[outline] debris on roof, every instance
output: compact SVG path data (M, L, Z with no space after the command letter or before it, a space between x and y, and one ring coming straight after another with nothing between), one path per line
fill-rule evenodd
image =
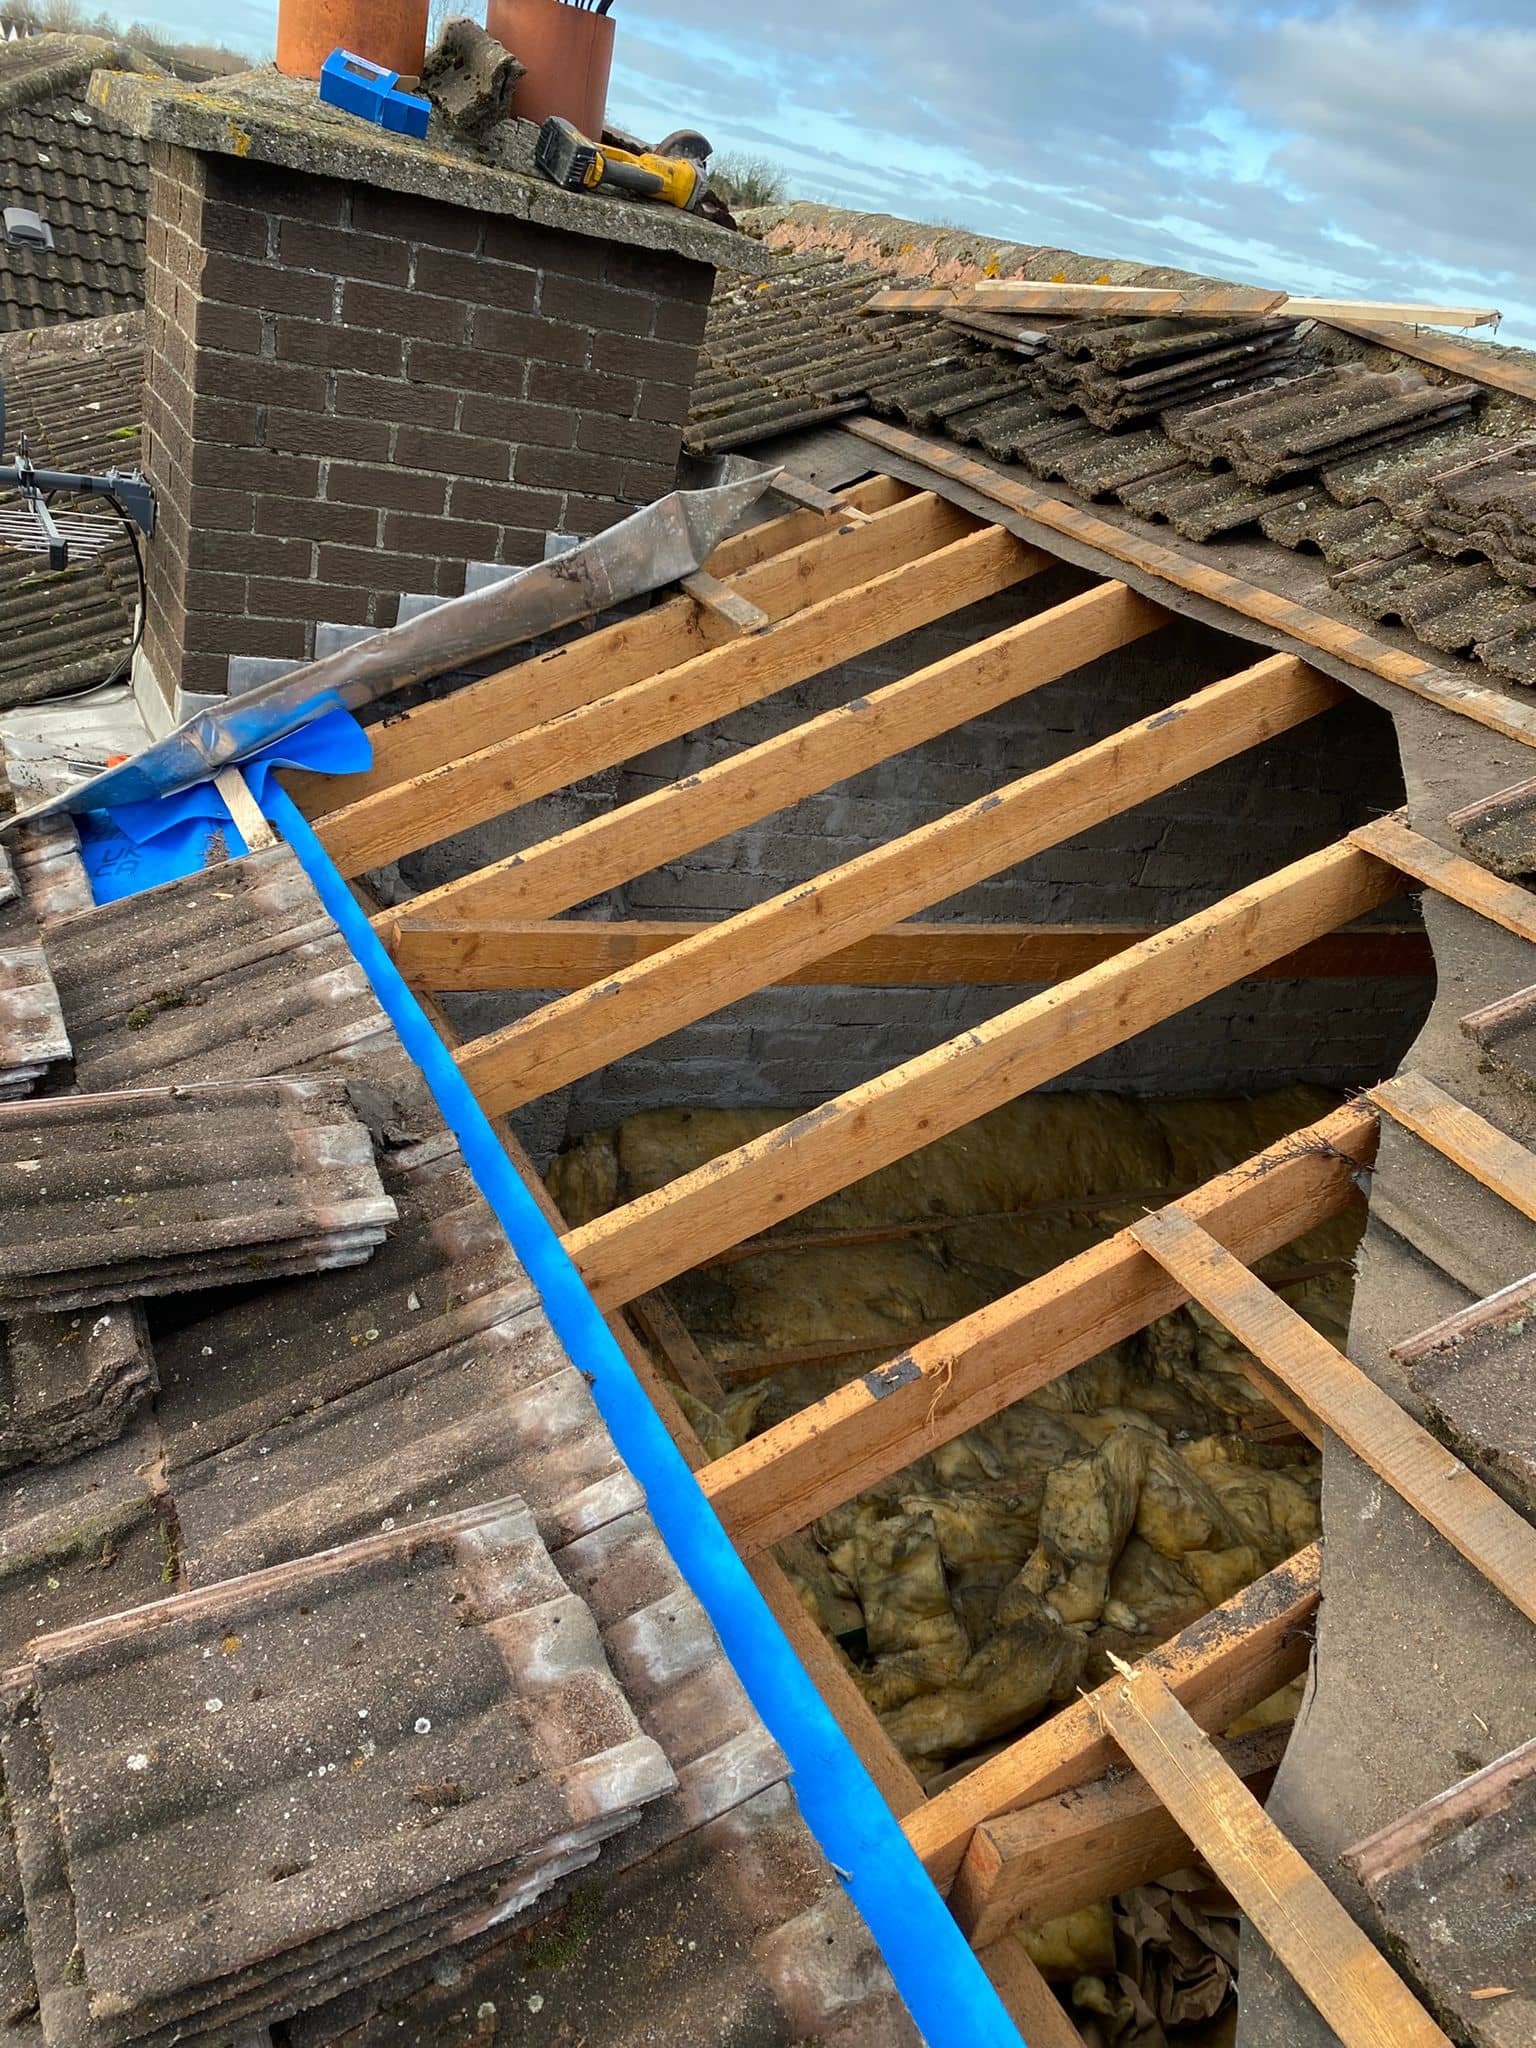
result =
M0 1178L6 1201L0 1220L0 1305L13 1314L80 1309L100 1303L363 1262L398 1216L379 1181L370 1138L337 1080L289 1079L68 1096L0 1107Z

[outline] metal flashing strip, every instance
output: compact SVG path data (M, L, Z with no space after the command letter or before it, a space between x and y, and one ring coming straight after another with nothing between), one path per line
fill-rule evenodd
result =
M575 1364L591 1378L594 1397L625 1462L646 1491L648 1505L668 1549L707 1613L755 1708L791 1762L795 1793L807 1825L861 1913L928 2048L1019 2048L1021 2037L974 1953L758 1591L736 1550L667 1432L554 1231L504 1151L472 1091L316 836L286 792L270 783L263 799L267 814L289 843L428 1085L477 1182L540 1293L551 1322Z

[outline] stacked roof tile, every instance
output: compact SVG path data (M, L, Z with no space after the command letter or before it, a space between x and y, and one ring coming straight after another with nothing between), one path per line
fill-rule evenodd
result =
M698 454L719 454L870 410L980 450L1089 498L1111 499L1199 544L1246 532L1325 556L1342 607L1374 620L1403 623L1434 651L1475 658L1503 679L1536 684L1536 501L1532 403L1274 315L1228 320L1022 320L971 309L910 314L863 310L898 269L907 284L928 250L934 283L966 283L981 273L1146 284L1192 282L1184 275L1015 246L1004 248L887 219L798 205L759 216L755 226L783 251L769 279L721 276L706 337L688 442Z
M155 1370L142 1313L134 1304L73 1314L35 1315L0 1324L0 1470L61 1463L115 1441L155 1389Z
M379 1963L433 1950L464 1910L524 1910L675 1782L658 1745L643 1733L604 1655L590 1610L566 1589L523 1504L515 1500L388 1535L35 1641L0 1744L12 1793L29 1921L54 1937L34 1944L44 2033L57 2043L227 2039L232 2022L301 2006Z
M575 1910L593 1882L656 1926L685 1877L729 1950L725 2016L699 2008L666 2038L916 2043L887 1974L784 1789L786 1767L650 1520L644 1498L426 1091L288 849L276 848L109 907L38 921L88 1087L147 1091L151 1102L303 1096L362 1118L393 1227L366 1264L223 1284L119 1309L10 1322L4 1333L0 1497L0 1668L9 1668L0 1741L18 1862L0 1869L0 1993L20 2045L225 2042L283 2016L295 2041L332 2042L458 1968L500 1971L525 1930ZM66 899L70 849L62 840L16 861L19 898L33 873ZM332 1148L288 1181L292 1201L325 1208ZM82 1152L71 1183L79 1197L113 1198L111 1167ZM14 1105L16 1120L70 1114L95 1129L89 1097ZM598 1997L592 2042L633 2038ZM246 1181L279 1143L270 1111L252 1164L223 1177ZM194 1239L227 1191L212 1186L189 1218ZM186 1084L235 1063L249 1080ZM464 1960L445 1971L430 1959L451 1943ZM106 1097L133 1118L140 1093Z

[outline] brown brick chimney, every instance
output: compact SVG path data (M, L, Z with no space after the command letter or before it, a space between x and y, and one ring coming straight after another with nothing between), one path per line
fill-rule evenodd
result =
M535 561L550 530L589 535L671 487L718 254L737 264L753 245L719 228L666 209L564 193L536 178L378 131L319 104L311 86L258 74L202 92L172 80L97 78L96 94L110 116L146 139L152 166L146 297L146 466L159 496L160 528L148 552L149 602L143 660L161 693L223 691L232 654L300 659L312 652L316 623L390 625L401 592L461 593L466 560Z

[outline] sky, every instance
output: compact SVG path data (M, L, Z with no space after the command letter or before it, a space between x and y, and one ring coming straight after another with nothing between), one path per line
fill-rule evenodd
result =
M1500 339L1536 346L1536 243L1529 200L1536 178L1536 0L1020 0L757 0L613 0L618 32L609 119L652 138L679 127L700 127L717 148L766 157L783 167L792 195L1108 258L1168 264L1295 293L1498 306L1505 316ZM273 47L276 0L154 0L132 9L169 33L220 40L265 58Z

